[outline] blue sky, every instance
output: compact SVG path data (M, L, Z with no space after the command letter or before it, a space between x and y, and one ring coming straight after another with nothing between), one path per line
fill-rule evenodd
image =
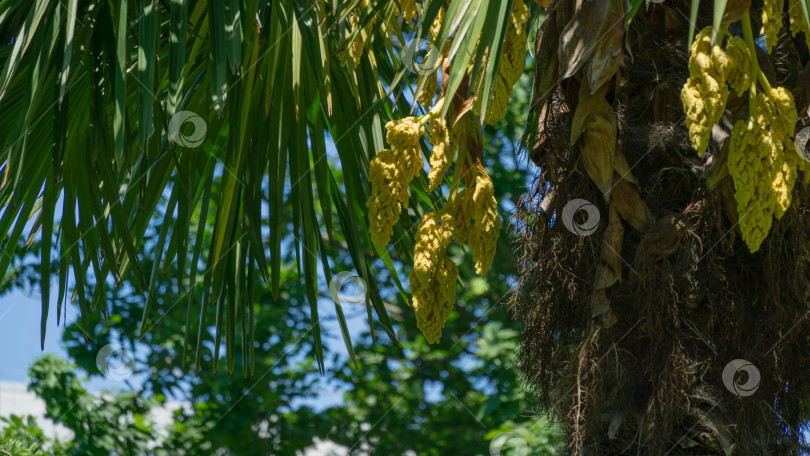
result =
M43 353L40 349L40 327L41 305L38 297L30 298L18 290L16 290L0 298L0 346L4 347L0 361L0 380L6 381L27 382L27 369L32 360ZM49 316L45 344L45 353L54 353L66 358L66 350L60 346L61 334L61 328L56 327L55 299L52 298L52 311ZM74 319L77 313L73 306L68 306L68 319Z
M40 349L40 326L41 306L39 296L29 297L20 290L15 290L0 298L0 346L4 347L0 359L0 381L28 383L27 369L34 359L46 353L56 354L67 359L67 352L61 343L62 326L56 327L56 296L51 296L51 310L48 319L44 351ZM325 332L338 337L324 337L324 344L330 344L329 349L347 357L337 322L331 318L335 316L334 305L326 300L318 304ZM342 403L342 394L325 377L319 380L321 394L315 399L300 402L295 405L307 405L316 409L322 409ZM367 327L365 312L355 312L351 311L347 313L347 322L352 338L356 340ZM128 389L126 383L108 379L96 375L87 386L93 391ZM73 305L67 305L67 321L74 321L78 316L78 308ZM138 382L137 378L130 378L137 386ZM0 415L2 415L2 404L0 404Z

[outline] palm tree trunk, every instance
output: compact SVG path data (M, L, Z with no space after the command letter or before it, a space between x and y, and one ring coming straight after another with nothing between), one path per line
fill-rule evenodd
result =
M645 2L627 28L622 13L610 7L611 2L554 1L537 37L534 97L527 139L531 159L540 169L530 192L524 197L515 221L521 281L511 302L523 325L520 360L525 379L565 426L572 455L798 454L804 437L797 431L808 414L810 343L806 335L810 286L810 239L808 186L798 178L788 211L773 223L759 250L752 254L740 236L740 220L752 214L738 213L735 183L727 170L731 126L748 115L748 98L730 94L722 120L714 126L707 152L701 157L691 145L680 94L689 74L689 1ZM786 26L772 53L758 52L758 59L771 86L791 89L800 112L796 132L808 124L808 50L803 34L791 39ZM697 30L712 23L712 4L702 1L697 18ZM754 1L749 13L758 32L761 2ZM732 34L740 28L733 23L728 27ZM786 146L784 154L796 153Z

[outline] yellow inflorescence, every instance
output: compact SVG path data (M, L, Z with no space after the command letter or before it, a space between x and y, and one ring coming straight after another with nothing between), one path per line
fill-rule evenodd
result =
M437 343L441 336L441 331L454 305L455 299L455 283L458 273L455 263L446 256L446 249L453 237L453 227L452 216L448 214L440 215L434 211L424 215L417 232L414 253L414 267L410 274L410 280L412 296L412 303L417 319L417 324L429 343Z
M449 258L445 257L437 269L429 287L425 289L412 285L413 305L417 319L417 325L424 335L429 344L438 343L441 337L442 330L454 306L455 301L456 283L458 272L457 265Z
M394 153L388 149L382 149L371 161L369 167L369 177L372 189L367 205L369 212L370 232L372 241L378 245L386 245L393 234L393 226L399 218L401 210L399 196L402 192L402 186L406 187L407 194L407 183L403 182L404 174L398 169Z
M446 249L454 237L460 244L466 240L473 252L476 270L482 277L486 274L493 260L501 222L491 180L484 175L478 175L473 187L462 190L451 201L444 211L427 213L423 218L417 231L414 252L414 268L410 274L410 281L413 298L412 303L416 313L418 325L430 344L439 341L442 329L453 307L455 296L455 283L458 273L457 267L446 255Z
M778 134L778 138L791 138L798 118L798 115L793 96L788 90L783 87L776 87L768 93L768 97L761 95L765 102L761 103L762 109L760 122L769 122L772 131L776 130Z
M501 224L491 180L483 174L475 178L474 187L463 189L451 199L445 209L440 212L430 212L424 216L417 231L414 252L414 268L410 274L412 301L417 317L418 324L429 343L438 342L443 327L453 307L455 296L455 283L458 273L456 265L446 255L446 249L454 238L460 243L467 241L473 253L477 273L484 277L490 267L494 257L496 243Z
M432 106L432 102L438 88L438 81L435 70L426 75L425 82L418 94L417 98L420 104L427 109ZM430 44L433 45L442 25L445 15L445 9L441 6L429 30ZM433 55L437 50L431 49L431 54L427 57L436 59L435 64L437 70L440 67L449 49L449 40L437 57Z
M473 252L476 272L484 277L490 267L494 256L497 239L501 226L492 181L483 173L476 177L473 186L463 189L450 198L447 205L440 211L429 212L421 220L415 237L414 266L409 276L412 295L412 306L416 312L418 326L430 344L439 341L442 329L454 305L455 297L455 282L459 272L454 262L447 257L446 251L451 241L455 239L462 244L466 241ZM372 197L368 202L373 241L381 246L390 239L392 227L398 218L401 210L400 203L408 204L400 189L408 187L403 178L409 166L397 166L396 151L382 149L371 163L370 172L372 187ZM389 134L398 132L396 125L389 129Z
M751 252L756 252L770 229L772 222L773 207L770 203L768 193L768 186L770 182L770 176L768 171L771 152L771 146L769 140L769 133L753 122L738 121L732 132L729 148L728 169L734 181L740 230L744 241Z
M423 162L419 139L425 130L413 116L404 119L392 121L387 124L387 140L393 149L381 150L369 164L369 177L372 187L371 196L366 204L369 210L370 233L373 242L379 246L387 245L393 233L393 226L399 218L401 206L408 207L409 198L408 185L413 178L422 168Z
M509 23L506 31L497 75L494 77L489 98L485 123L494 124L501 120L507 111L509 101L512 95L513 87L523 73L525 65L527 43L526 24L530 16L529 10L521 0L514 0ZM476 97L472 108L476 114L480 115L481 104L483 97L484 85L480 77L476 85Z
M434 40L438 36L446 14L446 9L442 6L437 13L433 21L429 30L429 34Z
M728 39L725 50L729 62L726 68L725 76L729 85L738 95L742 95L749 88L750 82L749 74L750 70L750 53L746 44L742 38L734 36Z
M447 202L444 207L424 215L419 224L414 247L414 266L409 276L414 310L418 326L429 343L438 343L447 320L454 307L458 267L446 254L452 240L469 245L477 273L484 277L492 265L501 224L492 181L481 166L480 155L474 147L479 144L470 140L469 124L480 128L472 113L450 130L449 120L440 115L446 99L442 97L433 105L438 83L435 73L429 76L416 98L427 112L419 117L409 117L386 124L388 149L381 150L370 164L369 173L371 196L368 201L370 233L373 242L379 249L388 244L403 207L408 208L410 182L424 166L420 142L427 126L432 150L429 162L428 191L433 192L441 185L458 149L459 158ZM497 76L494 80L487 123L495 123L503 117L514 85L523 73L526 54L526 25L530 14L522 0L516 0L511 13ZM441 7L429 31L430 39L435 42L446 13ZM415 1L402 0L399 7L407 22L417 13ZM452 42L448 41L438 57L440 63L446 55ZM473 111L480 109L480 99L474 101ZM466 188L460 189L462 182L467 183Z
M417 96L418 101L423 107L428 108L432 105L436 92L438 88L438 81L436 75L431 73L427 75L425 83L422 87Z
M348 60L351 68L355 68L358 66L363 53L365 45L364 33L362 30L352 42L349 48L348 55L349 59ZM359 17L355 14L351 14L350 19L352 31L359 26Z
M448 209L453 221L454 235L458 242L462 243L466 242L470 232L471 224L471 220L474 216L475 209L472 196L473 189L462 189L456 196L455 200L452 201Z
M765 45L769 53L778 40L778 36L782 26L782 20L784 0L764 0L764 2L761 16L763 25L760 33L765 34Z
M810 48L810 30L808 30L808 26L804 16L804 12L799 0L789 0L789 13L791 34L795 37L798 33L803 32L808 46Z
M423 167L423 158L419 141L424 133L424 128L415 117L407 117L407 118L389 121L386 125L387 133L386 140L400 157L399 166L403 168L410 177L409 182ZM407 208L407 201L405 205Z
M446 249L453 237L452 218L449 214L441 215L437 212L429 212L422 218L415 237L416 242L414 250L414 268L411 274L411 285L414 286L414 281L422 287L426 287L434 274L441 261L445 257Z
M708 146L712 126L720 120L724 111L728 96L728 88L725 82L725 73L731 64L727 55L717 46L711 47L711 27L706 27L697 36L692 44L689 65L690 76L683 88L681 94L681 98L686 116L685 123L689 130L692 145L698 152L701 157Z
M757 93L757 121L738 121L733 130L729 146L728 170L734 182L740 228L743 238L751 252L757 252L772 226L772 217L781 218L791 203L791 193L797 177L799 162L797 155L791 152L794 148L792 139L794 127L798 117L792 95L785 89L780 87L770 90L768 94Z
M752 253L758 251L766 238L775 218L782 218L790 206L794 187L800 170L805 171L805 180L810 180L803 160L796 154L793 139L798 116L793 96L790 91L782 87L773 88L759 67L749 24L744 23L745 40L732 36L727 37L725 50L711 44L712 28L708 26L700 32L692 45L689 63L690 76L681 93L692 145L702 154L707 148L712 128L724 114L729 85L741 98L747 91L749 102L749 118L736 123L732 130L729 146L727 167L733 181L742 238ZM783 0L765 0L762 15L762 28L768 52L776 45L782 24ZM795 0L790 0L791 28L795 37L798 32L808 32L800 4ZM722 41L726 32L722 31L718 39Z
M429 160L430 166L430 170L428 175L429 183L429 191L435 190L441 183L447 170L452 162L453 156L453 152L450 148L450 139L448 129L444 120L440 119L435 119L429 122L430 141L433 145L433 149Z
M479 175L476 179L475 188L472 196L473 214L474 222L468 237L468 243L474 255L476 272L483 277L487 274L493 260L498 236L501 226L501 222L497 207L492 181L487 177Z
M400 0L399 7L403 15L405 22L409 22L417 13L417 9L416 0Z
M792 139L798 116L792 94L784 88L778 87L770 91L769 97L759 93L757 123L764 129L766 125L770 125L771 147L771 190L775 196L774 214L777 219L781 218L790 205L791 201L791 193L797 177L798 155L794 153L795 147Z

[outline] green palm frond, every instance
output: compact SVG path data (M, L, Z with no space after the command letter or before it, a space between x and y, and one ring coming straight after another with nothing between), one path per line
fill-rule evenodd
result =
M368 162L384 145L384 124L413 110L409 101L418 81L401 61L402 49L425 33L444 0L424 0L418 20L404 25L394 0L372 0L365 8L360 1L176 0L1 0L0 5L0 173L0 241L4 246L0 277L5 276L19 242L42 237L42 339L48 314L52 260L58 272L58 313L67 302L78 302L83 321L91 311L107 312L104 290L126 279L137 286L145 304L140 330L147 331L159 315L173 309L154 309L156 285L172 262L178 263L176 283L187 299L203 299L203 314L187 318L186 341L191 344L193 321L201 328L215 326L216 352L224 335L228 371L233 371L236 336L253 300L252 279L269 281L278 300L280 264L285 251L293 250L311 309L312 331L319 363L323 369L317 302L319 266L329 279L331 267L324 249L340 230L357 273L369 284L368 307L393 342L397 340L381 298L370 258L380 256L394 283L405 297L392 257L411 251L413 233L398 227L392 251L376 251L369 238L365 204L369 193ZM449 86L457 88L469 61L482 71L484 85L489 89L499 59L483 59L488 48L497 56L512 1L472 0L452 2L436 46L454 36ZM343 56L372 18L377 23L356 69L344 63ZM145 271L138 262L143 239L150 226L159 233L154 266ZM428 195L425 175L412 183L418 214L443 197L437 192ZM199 329L196 344L196 369L200 362L199 351L209 333ZM351 343L342 313L337 313L350 354ZM59 258L50 259L51 245L58 246ZM359 17L358 27L351 28L350 15ZM209 307L215 309L215 322L206 317ZM281 245L287 235L294 237L292 245Z

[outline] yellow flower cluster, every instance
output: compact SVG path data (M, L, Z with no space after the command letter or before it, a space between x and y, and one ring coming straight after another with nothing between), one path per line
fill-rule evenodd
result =
M729 62L726 68L725 76L730 87L740 96L749 89L750 81L749 75L750 71L750 52L745 42L741 37L733 36L728 39L725 49L725 52Z
M463 189L457 194L455 199L449 207L449 211L453 218L454 235L459 243L466 243L471 227L470 222L474 215L475 209L472 196L473 189Z
M732 132L729 147L728 170L734 182L739 224L743 239L751 252L756 252L770 229L772 222L772 208L767 194L770 181L768 170L771 151L771 144L767 142L770 134L753 122L738 121Z
M740 228L743 238L751 252L756 252L767 235L772 224L772 217L781 218L791 203L791 193L797 177L797 169L800 165L797 155L791 152L794 147L791 137L798 117L792 95L785 89L780 87L770 90L768 94L757 93L757 120L738 121L733 130L729 146L728 170L734 182Z
M370 232L372 241L378 245L386 245L393 233L393 226L400 216L401 208L399 197L403 183L402 175L397 167L395 154L389 149L382 149L371 161L369 165L369 177L372 189L367 205L369 212Z
M414 267L410 274L413 307L416 313L418 326L430 344L438 342L443 327L453 307L455 299L455 283L458 273L456 265L446 255L447 248L454 238L461 244L467 242L473 252L476 271L484 277L491 265L501 224L491 179L482 171L470 186L450 197L447 205L442 210L426 214L419 224L414 249ZM426 117L420 118L410 117L388 122L386 139L392 148L380 151L370 164L369 173L372 189L368 203L371 238L376 245L383 246L389 242L403 206L408 207L408 184L421 169L423 161L419 141L424 132L423 122L429 121L430 139L435 144L430 159L431 169L429 177L431 190L438 186L454 155L447 126L443 119Z
M697 36L691 47L691 54L689 62L689 68L690 76L683 88L681 94L681 99L686 115L685 123L689 131L692 145L698 152L701 157L708 146L711 129L720 119L724 111L728 96L728 88L725 82L725 73L730 65L728 57L718 46L711 47L711 27L706 27Z
M446 11L442 5L437 13L433 21L429 30L429 35L435 40L439 33L445 17Z
M712 27L707 27L700 32L692 45L689 64L690 78L684 86L681 95L692 144L701 155L708 145L711 129L721 118L725 110L729 85L740 97L749 91L749 119L736 122L731 134L727 167L733 181L742 238L752 253L758 251L773 223L773 218L780 219L788 210L799 170L805 170L805 164L794 151L793 137L798 116L794 100L790 91L782 87L773 88L758 66L748 17L743 24L746 41L738 37L729 36L724 50L711 45ZM782 24L783 0L765 0L762 15L766 46L769 52L776 44ZM800 5L794 0L790 1L791 28L795 34L807 28ZM760 92L756 82L764 88Z
M508 104L512 94L514 85L522 75L525 68L527 43L526 25L531 13L522 0L514 0L509 23L504 39L498 72L493 81L489 97L485 124L495 124L503 118L508 108ZM479 116L482 102L484 88L483 79L479 78L476 84L476 96L473 106L474 112Z
M403 15L405 22L410 22L413 17L418 13L417 9L416 0L400 0L399 7Z
M447 248L453 237L453 226L452 217L448 214L442 215L438 212L429 212L422 218L415 237L416 242L414 250L414 267L410 275L412 287L427 288L436 270L445 257Z
M429 191L435 190L441 183L445 174L453 159L453 151L450 146L450 137L446 122L442 119L434 119L429 122L429 129L430 137L433 148L429 161L430 165L430 170L428 175L429 183Z
M441 337L441 332L454 305L456 288L455 284L458 274L457 266L451 259L446 257L446 249L452 239L453 231L452 217L448 214L440 215L436 212L430 212L424 216L418 228L414 253L414 268L410 274L410 280L412 295L412 303L417 319L417 325L429 343L437 343Z
M775 201L774 214L778 220L782 217L790 205L791 201L791 193L796 181L799 158L797 154L793 153L795 146L792 139L798 117L797 111L792 94L786 88L778 87L771 90L768 97L759 93L759 109L757 123L764 129L766 125L770 125L771 144L771 188L776 197Z
M414 268L409 276L413 298L412 305L416 313L418 326L430 343L436 343L440 338L442 329L453 307L455 296L455 283L458 273L457 267L446 255L446 249L454 238L460 243L467 241L473 253L477 273L484 277L493 261L497 239L501 224L491 180L482 174L476 177L474 187L461 190L442 212L431 212L425 215L419 225L414 252Z
M423 166L423 160L419 140L424 133L424 128L415 117L409 117L392 121L386 124L387 134L386 138L392 149L381 150L371 161L369 167L369 179L372 187L371 196L367 203L369 211L370 233L373 242L379 246L387 245L393 233L393 226L399 218L401 207L408 207L409 197L408 186L410 182Z
M791 34L795 37L798 33L803 32L808 46L810 48L810 31L804 17L803 9L800 3L800 0L789 0L789 13Z
M418 101L421 105L427 109L432 105L436 92L438 88L438 82L437 78L435 74L429 74L426 78L425 83L422 87L417 96Z
M764 0L761 17L763 26L760 33L765 35L765 42L766 48L769 53L778 40L778 36L782 26L782 20L784 0Z
M469 245L477 273L484 277L492 265L501 224L492 182L479 163L475 164L476 151L472 150L467 123L480 128L472 113L451 130L447 119L439 117L445 100L441 98L431 107L439 84L434 74L428 78L416 98L429 111L423 116L391 121L387 125L386 141L391 147L379 152L370 164L369 174L372 190L368 203L371 239L377 247L383 247L391 241L394 225L399 218L403 207L408 208L410 182L424 166L420 142L426 126L429 131L429 140L433 146L429 160L428 191L433 192L441 185L458 149L459 160L446 207L424 215L419 224L414 249L414 267L410 274L411 304L416 314L418 326L429 343L438 343L442 330L454 306L458 268L447 255L447 248L453 239ZM522 0L516 0L511 13L498 73L494 81L488 123L497 122L504 115L514 84L524 72L526 54L526 24L530 14ZM429 31L432 42L436 40L446 13L441 7ZM399 7L407 22L416 14L416 2L402 0ZM440 53L440 60L447 55L449 41ZM457 188L462 181L469 183L464 189ZM480 101L476 101L475 109L480 109Z
M432 101L438 88L438 79L434 71L426 75L425 83L422 87L417 96L419 103L427 109L432 105ZM430 44L433 45L442 25L446 13L444 7L441 7L438 12L429 30L429 36L431 37ZM435 66L440 67L449 49L450 42L447 41L444 47L436 58ZM427 57L434 58L433 54ZM435 52L431 48L431 52Z
M403 119L393 120L386 124L386 140L391 146L394 151L401 154L401 160L399 164L410 176L410 180L423 166L423 158L419 142L424 132L424 127L420 124L419 119L412 117L408 117Z
M474 224L473 224L467 240L474 255L476 272L483 277L487 274L493 260L498 236L501 226L501 221L497 209L497 202L494 196L492 181L487 177L480 175L476 178L474 191L472 195L473 215Z
M366 43L371 36L375 25L375 20L373 16L363 29L358 32L347 51L343 51L341 59L344 64L348 61L349 67L353 70L358 66L365 49ZM349 15L352 33L358 28L360 21L360 16L354 12ZM362 0L360 4L363 8L368 7L368 0Z
M349 63L352 69L356 68L359 64L361 58L364 51L365 41L364 31L360 31L359 33L352 42L348 51ZM357 28L359 24L359 19L357 15L352 13L350 17L351 27L352 31Z

